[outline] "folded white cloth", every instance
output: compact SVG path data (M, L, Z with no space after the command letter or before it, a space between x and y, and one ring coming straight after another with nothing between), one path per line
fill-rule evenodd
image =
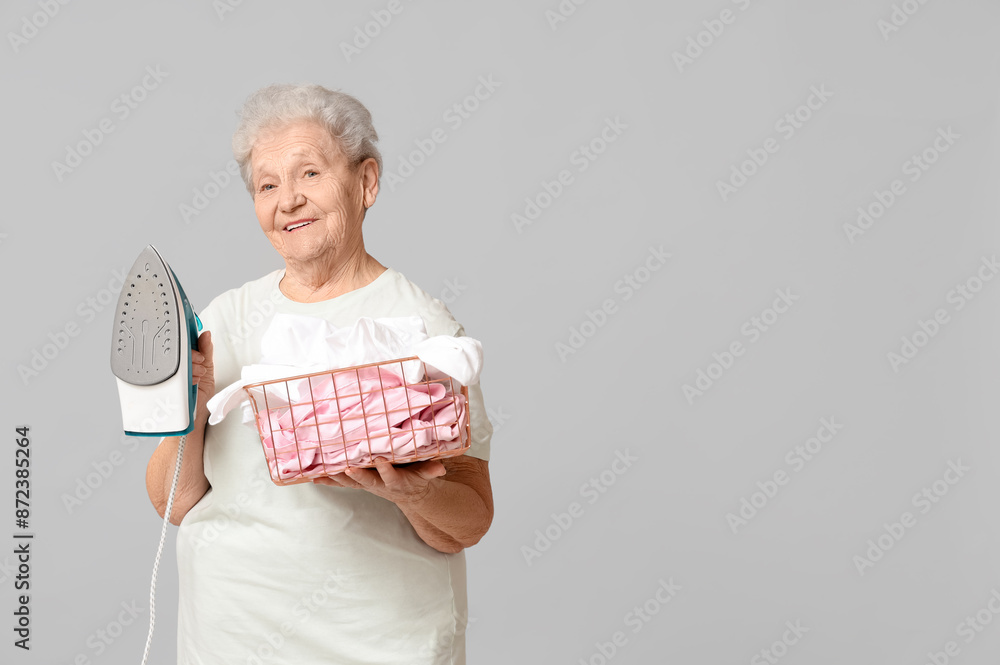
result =
M253 383L407 357L416 356L428 366L428 379L451 377L463 385L473 385L479 382L483 359L482 346L479 341L468 337L440 336L428 337L422 319L417 316L371 319L363 316L352 326L337 328L324 319L294 314L277 313L261 340L262 356L258 364L243 367L240 380L219 391L207 402L210 413L209 424L218 424L230 410L244 402L243 423L254 423L253 413L243 387ZM423 368L418 361L402 363L405 380L410 384L422 380ZM290 394L291 401L295 401L301 396Z
M424 339L413 346L411 355L416 355L426 364L430 378L435 379L451 376L464 386L474 385L479 382L483 359L482 345L478 340L468 337L458 337L442 335ZM435 374L434 370L438 370L440 375Z

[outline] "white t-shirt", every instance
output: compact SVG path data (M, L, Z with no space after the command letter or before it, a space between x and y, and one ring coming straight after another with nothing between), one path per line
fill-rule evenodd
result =
M421 541L404 515L393 503L364 491L306 483L282 487L271 483L257 430L241 421L241 409L234 409L219 425L207 427L203 465L212 489L184 516L176 537L179 574L178 665L332 664L464 665L467 612L465 555L440 553ZM359 317L422 316L429 336L466 334L447 308L390 267L370 284L327 301L303 304L287 299L277 287L285 271L280 269L219 296L198 314L206 330L212 330L216 388L224 387L239 379L242 367L259 361L261 338L276 311L322 317L339 327L353 325ZM479 385L469 386L472 448L465 454L487 460L492 432Z

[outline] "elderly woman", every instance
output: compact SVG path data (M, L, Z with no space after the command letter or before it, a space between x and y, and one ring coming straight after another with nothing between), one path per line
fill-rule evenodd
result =
M491 433L479 385L469 386L472 445L464 456L395 466L381 460L375 469L357 469L302 485L276 486L269 481L257 433L232 414L217 425L208 425L207 403L217 388L239 380L242 367L258 362L266 322L253 326L247 320L264 312L284 312L324 318L337 327L353 325L360 317L422 316L428 336L465 334L446 307L392 268L387 268L366 251L362 231L367 210L376 202L382 163L369 111L356 98L315 85L274 85L248 97L232 145L262 230L286 266L220 295L199 313L205 327L192 360L198 399L194 430L188 436L170 521L180 526L177 541L180 592L178 663L359 663L464 663L467 611L464 549L477 543L490 526L494 510L487 464ZM161 517L165 511L180 440L166 437L154 452L147 469L147 492Z

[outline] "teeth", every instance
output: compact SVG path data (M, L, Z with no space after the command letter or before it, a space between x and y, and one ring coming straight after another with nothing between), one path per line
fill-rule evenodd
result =
M287 227L286 226L286 231L294 230L295 229L309 224L312 222L304 222L299 224L298 224Z

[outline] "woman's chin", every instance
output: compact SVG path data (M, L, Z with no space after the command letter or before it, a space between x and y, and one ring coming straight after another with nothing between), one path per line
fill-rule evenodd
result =
M326 243L314 242L302 242L303 239L293 239L290 241L285 241L279 246L275 245L275 248L281 256L285 259L286 263L301 264L305 264L323 257L328 258L335 250L335 248Z

